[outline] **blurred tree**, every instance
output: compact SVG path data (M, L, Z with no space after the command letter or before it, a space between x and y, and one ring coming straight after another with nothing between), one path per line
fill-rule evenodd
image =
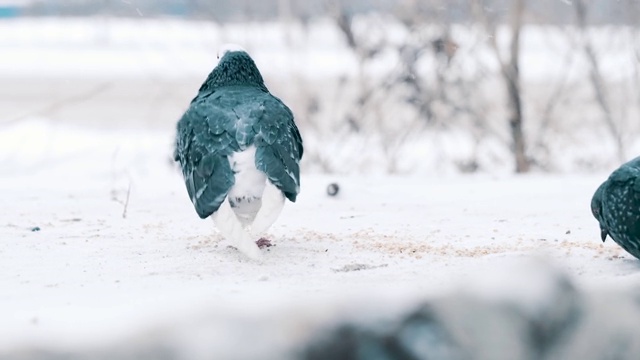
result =
M525 8L525 0L514 0L508 7L509 19L510 43L507 59L502 55L497 40L496 21L491 19L487 14L488 7L483 0L475 0L474 5L477 16L481 19L488 33L489 42L499 63L502 77L507 89L509 114L508 119L512 142L512 151L515 163L515 172L520 173L528 172L530 168L530 162L526 153L526 142L523 128L524 122L519 60L520 52L520 36L523 23L523 16Z
M600 69L599 59L587 33L587 19L588 11L587 4L582 0L575 0L574 5L578 26L582 35L582 49L588 62L590 69L589 73L591 82L595 93L596 100L602 111L605 124L616 145L617 156L619 162L625 162L625 145L619 123L615 119L611 107L605 79L604 79Z

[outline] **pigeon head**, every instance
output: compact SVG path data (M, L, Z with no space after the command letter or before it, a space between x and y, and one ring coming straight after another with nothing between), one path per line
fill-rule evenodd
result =
M603 225L602 209L602 205L604 189L606 183L602 183L598 188L594 194L591 203L591 211L593 215L598 221L600 225L601 233L601 238L604 243L608 234L608 232Z
M200 93L212 91L218 88L229 86L244 86L257 87L265 91L268 91L264 83L264 81L254 61L244 49L237 45L230 44L222 46L218 52L219 62L209 75L199 90Z

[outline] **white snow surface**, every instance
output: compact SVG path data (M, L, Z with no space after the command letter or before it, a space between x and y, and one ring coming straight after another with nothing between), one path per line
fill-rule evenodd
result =
M346 299L367 299L372 307L410 302L419 294L438 294L453 288L483 289L489 298L503 296L544 300L545 282L534 272L512 270L532 257L544 259L571 276L582 286L632 287L639 279L639 262L610 241L601 243L597 224L589 210L590 195L607 174L584 176L569 175L404 177L380 176L358 177L302 176L302 191L296 203L287 203L281 216L267 234L276 245L266 250L261 261L250 261L216 234L211 221L200 220L189 200L180 173L170 161L172 132L100 131L32 119L6 127L0 133L2 207L0 215L0 353L32 345L60 349L102 346L183 319L214 318L220 326L220 350L233 345L224 337L243 332L225 329L230 323L240 327L266 318L279 327L270 331L271 347L284 346L294 338L304 336L311 320L337 311ZM339 196L328 197L325 188L331 181L340 184ZM263 348L257 347L238 350L242 355L253 359ZM185 334L182 340L198 349L199 340Z

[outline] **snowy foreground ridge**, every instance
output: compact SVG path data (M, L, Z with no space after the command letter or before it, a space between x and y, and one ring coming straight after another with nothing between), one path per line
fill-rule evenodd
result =
M250 359L452 359L634 359L640 350L636 334L640 327L637 320L640 316L638 297L620 292L580 293L566 277L548 270L542 263L527 270L515 273L536 281L520 297L507 296L497 288L498 292L459 291L423 300L403 301L384 299L380 291L372 293L376 300L361 297L348 303L324 303L321 307L316 298L304 305L292 302L287 307L263 305L262 311L243 310L237 305L220 309L212 305L208 311L174 320L125 338L95 346L83 346L72 348L48 347L23 348L0 356L7 359Z
M4 205L0 209L0 359L198 359L377 358L385 358L500 359L558 358L599 359L614 354L622 359L638 353L639 308L636 293L639 263L612 242L600 242L598 225L589 212L590 196L607 174L595 176L457 177L431 178L303 176L299 201L288 205L268 235L276 245L266 250L262 262L249 261L216 234L210 222L200 220L194 212L177 169L169 161L171 133L116 132L56 127L59 136L48 143L39 141L39 123L26 123L0 133L6 170L0 177ZM327 197L326 186L335 180L342 186L338 197Z

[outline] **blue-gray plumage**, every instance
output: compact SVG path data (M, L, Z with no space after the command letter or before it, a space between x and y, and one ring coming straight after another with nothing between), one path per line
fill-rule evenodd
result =
M276 218L286 197L291 201L295 201L300 189L299 163L303 153L302 141L291 111L282 101L270 94L255 63L245 51L234 48L224 51L219 62L202 85L186 112L178 122L174 158L180 163L188 194L198 215L203 219L212 215L217 227L226 237L235 242L246 243L248 236L254 236L253 232L266 230ZM225 199L236 216L215 216L225 204ZM240 249L250 255L258 255L246 244L238 244ZM270 188L277 189L277 195L267 195ZM262 202L269 199L274 200L271 205ZM240 221L242 229L238 228L234 221ZM255 224L259 229L251 228Z
M598 187L591 201L591 212L600 224L602 242L608 235L620 246L635 257L640 259L640 156L624 164L612 173L606 181Z

